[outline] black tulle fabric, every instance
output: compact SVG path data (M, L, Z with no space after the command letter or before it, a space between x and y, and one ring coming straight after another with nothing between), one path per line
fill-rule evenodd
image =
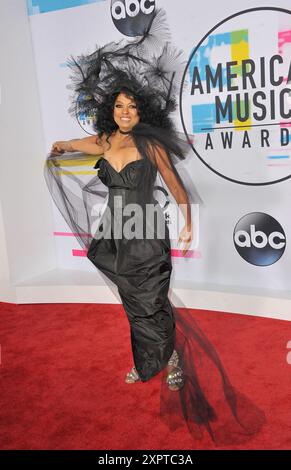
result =
M107 116L107 103L111 96L126 89L138 101L139 107L149 123L155 127L165 128L169 130L173 127L169 116L177 107L177 97L180 91L183 73L187 64L182 50L176 49L170 42L170 32L167 24L165 11L158 7L153 14L150 24L146 27L142 35L133 41L127 41L111 42L102 47L97 46L93 53L76 57L71 56L66 63L71 72L70 82L66 87L73 92L71 96L71 104L68 110L72 117L80 123L80 116L86 116L86 120L91 122L94 131L98 133L112 131L117 128L113 120ZM187 86L188 81L184 80L183 88Z
M233 386L220 359L219 355L212 343L201 330L192 315L184 308L176 308L171 301L172 308L176 322L175 348L180 356L181 363L185 376L185 385L177 394L168 389L166 382L167 373L164 369L162 376L160 410L161 417L172 432L184 426L186 421L188 430L194 440L203 438L207 433L217 446L225 447L240 445L246 448L252 437L259 433L266 421L265 413L252 400Z
M114 93L127 89L136 98L148 119L140 121L132 130L131 137L141 159L128 163L119 173L107 160L106 155L97 156L80 153L51 154L47 156L44 169L46 183L56 205L79 244L86 252L88 260L108 279L116 285L130 326L133 360L142 381L147 381L160 372L162 377L160 415L172 431L186 424L194 440L202 437L205 431L217 445L242 444L260 430L265 420L264 413L232 386L214 347L205 336L187 310L175 307L168 297L172 268L170 237L163 210L155 199L155 190L162 182L178 204L203 204L201 198L193 182L196 178L184 169L191 154L189 142L183 135L176 131L169 115L177 106L176 99L184 66L181 60L181 53L170 45L168 28L165 22L165 14L161 9L157 9L150 24L139 39L130 43L123 41L96 48L94 53L73 58L68 63L72 71L70 88L74 93L69 111L74 118L84 115L91 119L96 139L104 132L110 136L117 127L113 120L106 118L106 100ZM132 202L138 203L143 211L147 203L156 204L161 217L159 222L164 230L164 238L157 238L159 224L153 223L154 238L149 240L144 234L140 239L114 238L114 223L108 216L114 216L113 196L120 196L123 207ZM181 392L171 392L166 385L167 363L175 347L178 352L186 380ZM147 227L150 223L145 216L143 222ZM121 223L121 230L127 221L126 217Z

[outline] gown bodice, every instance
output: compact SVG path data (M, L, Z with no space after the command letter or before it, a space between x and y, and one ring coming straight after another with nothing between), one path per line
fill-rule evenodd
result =
M100 157L94 167L97 171L97 174L103 184L109 188L109 206L112 196L117 195L124 195L124 204L137 203L143 205L147 203L155 203L156 201L153 196L154 186L157 173L157 169L150 160L145 157L129 162L118 172L105 157Z

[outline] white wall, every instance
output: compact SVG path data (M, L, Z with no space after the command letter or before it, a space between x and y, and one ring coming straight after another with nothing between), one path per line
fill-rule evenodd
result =
M55 258L54 241L52 235L52 223L51 202L43 177L43 164L45 152L33 53L32 44L25 0L0 1L0 76L1 94L0 117L1 156L0 179L0 194L2 209L2 217L0 217L0 247L1 263L0 267L1 301L11 300L14 296L12 284L27 277L36 275L44 270L49 270L55 268ZM11 287L7 284L8 276Z

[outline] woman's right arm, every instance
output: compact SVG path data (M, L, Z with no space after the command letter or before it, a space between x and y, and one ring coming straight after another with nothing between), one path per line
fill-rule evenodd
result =
M102 140L96 135L95 136L91 136L80 139L74 139L66 141L57 141L53 143L51 151L53 153L75 152L77 151L92 155L101 155L105 152L102 144Z

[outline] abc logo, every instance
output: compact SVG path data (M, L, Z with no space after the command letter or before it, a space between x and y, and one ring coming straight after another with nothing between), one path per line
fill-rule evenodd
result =
M137 36L142 35L150 23L155 9L155 0L111 0L111 14L114 24L121 33L127 36Z
M235 227L233 236L234 240L235 248L242 258L251 264L258 266L268 266L273 264L279 260L285 251L286 241L284 230L277 220L265 213L250 213L241 218Z
M113 18L117 20L124 19L128 16L130 17L134 17L138 15L140 11L145 14L149 14L153 12L155 8L155 0L123 0L125 1L116 0L113 4L111 9Z

